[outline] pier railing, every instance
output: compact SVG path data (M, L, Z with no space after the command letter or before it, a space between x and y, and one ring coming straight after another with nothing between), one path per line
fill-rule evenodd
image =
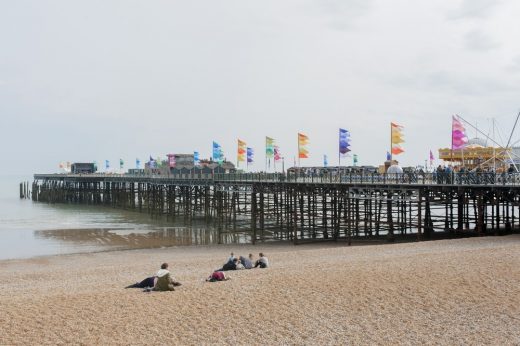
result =
M186 181L193 181L209 183L230 182L264 182L311 183L352 184L398 184L431 185L435 184L444 185L505 185L520 186L520 173L477 173L469 172L467 173L412 173L390 174L368 173L369 174L349 173L315 175L317 174L263 173L210 174L192 174L188 173L182 174L154 175L110 174L99 173L95 174L36 174L34 179L69 179L96 178L104 180L126 180L131 179L135 181L150 182L159 182L175 180Z
M471 185L520 185L520 174L472 173L423 173L381 174L377 173L363 174L346 173L342 174L314 175L308 175L265 173L247 173L245 174L216 174L213 180L220 181L282 182L305 183L364 184L418 184Z

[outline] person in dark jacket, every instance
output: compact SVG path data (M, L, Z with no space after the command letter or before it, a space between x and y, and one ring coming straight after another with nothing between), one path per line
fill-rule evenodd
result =
M235 270L237 269L237 265L239 260L236 258L233 259L233 260L224 264L222 268L217 271L224 271Z
M130 285L124 288L148 288L148 287L152 288L155 286L156 276L151 276L153 277L148 277L141 281L142 282L137 282L134 284Z

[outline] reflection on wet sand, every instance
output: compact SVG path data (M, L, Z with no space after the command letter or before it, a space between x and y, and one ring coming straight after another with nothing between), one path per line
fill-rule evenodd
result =
M185 245L205 245L222 243L225 244L250 242L250 236L245 233L221 233L219 237L219 231L200 228L174 227L166 227L158 229L145 230L105 228L87 229L68 229L42 230L34 232L36 238L40 238L68 243L75 247L81 246L95 247L99 246L99 250L106 250L107 248L116 249L154 248L161 247Z

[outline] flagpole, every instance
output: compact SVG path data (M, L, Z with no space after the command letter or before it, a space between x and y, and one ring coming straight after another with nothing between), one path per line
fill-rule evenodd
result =
M268 158L266 157L268 156L267 151L267 137L266 135L265 142L265 172L267 172L267 162Z
M299 137L300 139L300 135L299 132L297 137L298 139L298 165L299 169L301 167L300 160L300 142Z
M338 140L338 169L340 169L341 165L341 128L339 129Z
M393 142L393 127L391 122L391 136L390 143L391 141L390 150L390 161L394 160L393 159L393 152L392 148Z
M453 123L454 117L452 114L452 134L451 138L452 136L451 143L451 160L453 163L453 149L454 151L453 146Z

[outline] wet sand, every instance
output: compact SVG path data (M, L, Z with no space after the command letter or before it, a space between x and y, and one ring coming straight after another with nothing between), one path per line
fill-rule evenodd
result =
M0 261L0 345L40 344L249 344L447 344L520 344L520 235L446 240L416 243L355 246L349 247L342 243L310 244L298 246L276 244L181 247L42 257L33 259ZM271 268L231 272L232 281L210 283L203 281L213 270L221 266L231 251L242 254L265 252L271 262ZM174 292L143 293L140 289L123 289L123 287L152 275L163 261L169 262L173 275L184 284Z

